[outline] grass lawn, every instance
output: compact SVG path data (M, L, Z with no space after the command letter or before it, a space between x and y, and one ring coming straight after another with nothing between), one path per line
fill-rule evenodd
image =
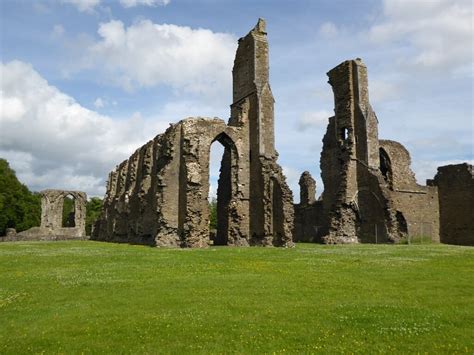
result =
M365 354L379 352L414 353L474 353L474 248L443 245L361 245L329 246L302 244L293 249L265 248L235 248L217 247L204 250L167 250L138 246L79 241L75 242L32 242L0 243L0 354L40 353L184 353L188 352L215 353L231 352L248 353L277 353L352 352Z

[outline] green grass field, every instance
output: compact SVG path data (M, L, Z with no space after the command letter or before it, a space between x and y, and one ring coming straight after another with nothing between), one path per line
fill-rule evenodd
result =
M411 353L474 353L474 248L443 245L363 245L329 246L302 244L293 249L267 248L234 248L218 247L205 250L167 250L138 246L90 242L20 242L0 244L0 354L47 353L245 353L328 353L351 352L364 354L382 352Z

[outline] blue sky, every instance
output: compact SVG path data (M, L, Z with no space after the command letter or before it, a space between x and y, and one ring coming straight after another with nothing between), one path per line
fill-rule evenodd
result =
M2 0L1 5L1 49L0 156L8 159L22 181L32 189L58 188L82 190L92 196L104 194L107 173L140 146L166 128L168 124L190 116L228 117L231 100L231 72L237 39L247 33L260 17L266 18L270 48L270 79L275 101L276 148L297 202L299 195L297 182L303 170L309 170L317 180L319 195L322 190L319 161L327 119L333 113L333 96L325 73L346 59L362 58L368 67L370 100L379 120L379 138L398 140L410 150L413 168L420 183L434 176L437 166L465 161L473 162L474 121L473 116L473 8L471 0L315 0L311 1L143 0ZM215 143L212 152L212 184L214 188L220 151Z

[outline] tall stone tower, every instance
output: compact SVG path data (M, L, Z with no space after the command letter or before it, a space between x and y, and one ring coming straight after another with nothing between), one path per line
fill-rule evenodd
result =
M292 212L288 204L292 197L291 192L288 188L280 167L276 164L277 155L274 144L274 101L269 82L269 53L266 32L266 25L264 19L259 19L257 25L244 37L240 39L233 67L233 103L231 107L231 117L228 125L247 125L248 133L250 177L251 182L249 191L250 231L251 239L253 244L270 244L273 239L273 244L284 235L290 235L291 231L285 230L286 222L283 217L290 214L292 219Z
M383 179L380 173L380 160L377 118L369 102L368 89L367 68L360 59L344 62L328 72L329 82L333 89L335 104L335 116L331 117L325 137L321 161L322 176L325 187L323 198L325 211L327 215L329 228L327 242L350 243L360 241L372 241L373 236L378 235L381 241L392 239L397 233L396 229L397 223L388 192L384 185Z

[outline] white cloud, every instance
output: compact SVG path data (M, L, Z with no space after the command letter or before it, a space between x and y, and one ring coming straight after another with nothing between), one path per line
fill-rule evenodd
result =
M101 0L62 0L63 3L67 3L75 6L79 11L84 12L91 12L93 11L95 7L99 5Z
M219 180L220 170L221 164L224 152L224 146L216 140L211 146L210 150L209 173L210 173L209 180L210 181L209 198L210 202L213 198L217 198L218 178Z
M109 170L128 156L137 148L166 128L168 124L158 119L145 120L137 113L128 119L116 120L83 107L72 98L50 85L28 64L18 61L1 64L0 75L2 79L2 107L0 119L0 155L10 160L13 168L17 170L19 178L31 188L37 190L48 188L62 188L86 190L89 194L100 195L104 193L105 179Z
M446 70L453 72L472 65L473 61L472 47L473 43L473 8L471 0L414 0L410 1L402 0L384 0L384 19L372 27L369 32L370 39L376 43L383 43L386 47L388 42L395 42L400 41L412 47L414 53L409 56L406 55L400 58L401 62L419 69L440 70Z
M144 20L127 27L120 21L114 20L100 25L98 31L101 39L88 48L89 62L91 66L106 72L110 80L125 89L130 90L136 87L150 87L164 85L187 92L214 95L230 89L232 63L236 47L236 40L232 35L223 33L215 33L206 29L197 29L169 24L156 24L148 20Z
M12 122L19 121L24 114L26 113L26 109L21 99L17 97L9 97L4 94L3 90L0 91L0 114L3 122Z
M171 0L119 0L120 4L125 8L129 8L139 6L149 6L153 7L158 6L165 6L169 4ZM92 13L102 2L102 0L60 0L64 3L68 3L76 7L80 12L87 12Z
M329 111L325 110L321 110L317 111L313 111L304 113L302 118L298 122L297 128L302 131L312 128L322 128L327 126L329 117L334 116L334 112Z
M147 6L160 6L158 5L164 6L168 4L169 4L170 0L120 0L121 5L126 8L133 7L140 5Z

